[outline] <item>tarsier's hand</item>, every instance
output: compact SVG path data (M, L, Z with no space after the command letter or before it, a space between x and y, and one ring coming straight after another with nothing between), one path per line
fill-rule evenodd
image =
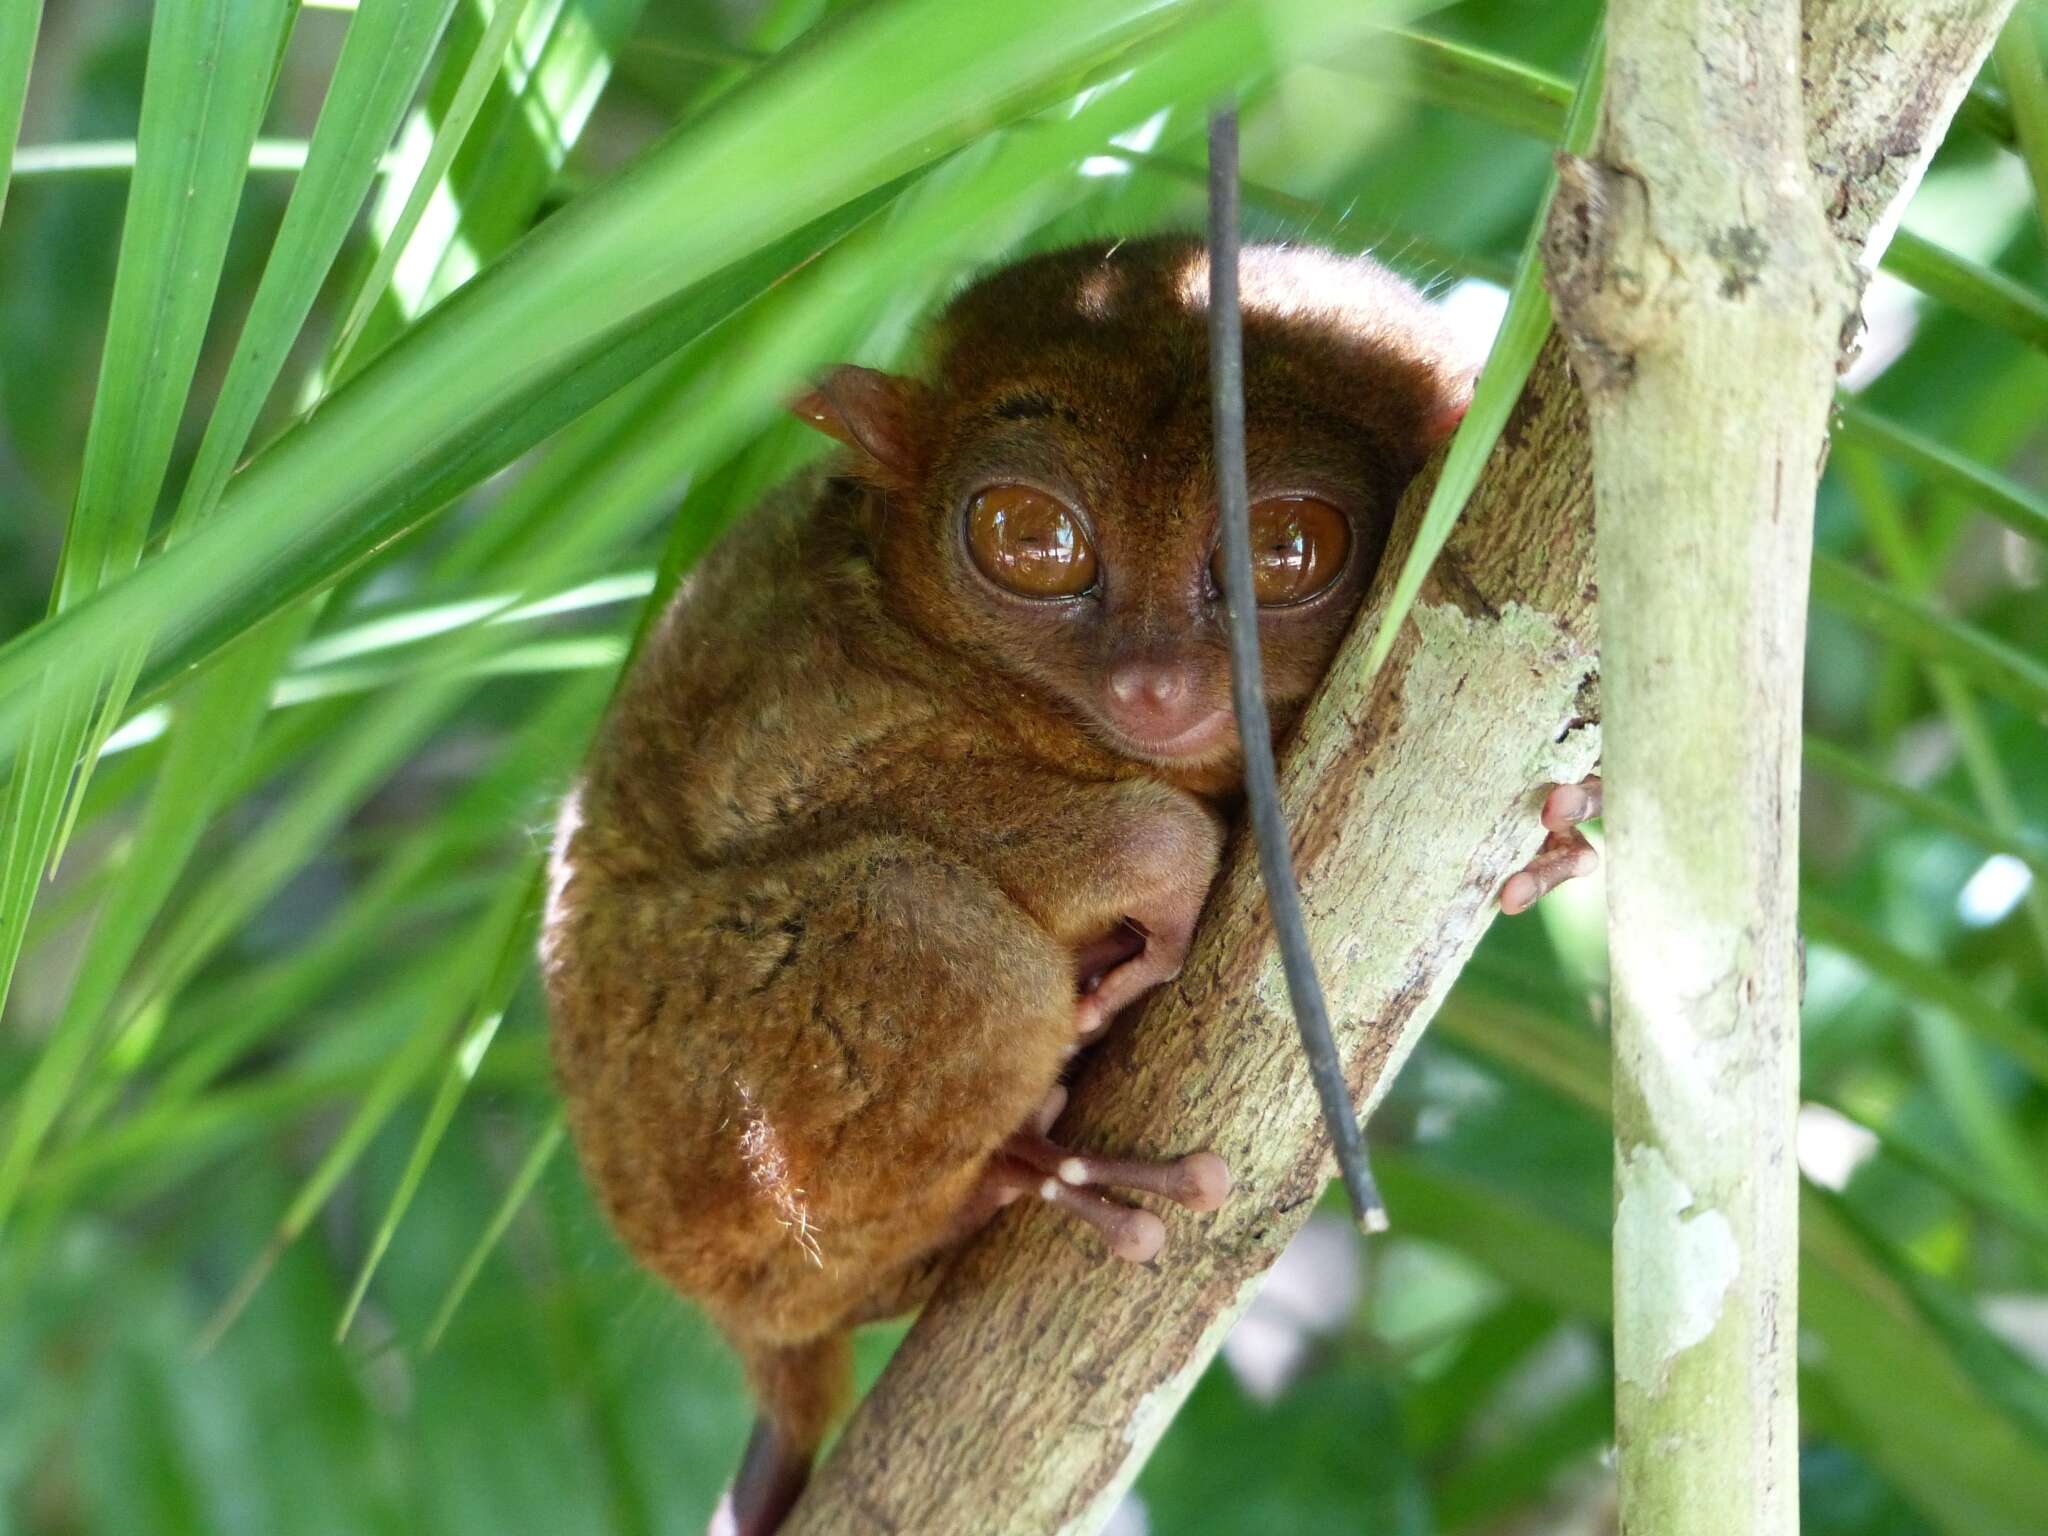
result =
M1508 914L1521 913L1566 880L1591 874L1598 866L1598 855L1579 828L1581 823L1601 816L1603 783L1596 775L1576 785L1555 786L1547 796L1540 819L1549 835L1529 865L1509 878L1501 892L1501 909Z

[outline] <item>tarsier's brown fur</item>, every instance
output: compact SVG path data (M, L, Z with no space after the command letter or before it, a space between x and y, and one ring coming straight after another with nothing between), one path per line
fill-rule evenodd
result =
M850 450L777 494L721 544L678 594L625 683L562 819L544 947L557 1067L588 1176L630 1249L713 1318L745 1359L785 1481L809 1461L846 1389L847 1330L917 1303L944 1253L996 1207L984 1177L1002 1147L1044 1107L1076 1045L1077 957L1130 917L1149 938L1101 989L1111 1008L1174 974L1212 877L1240 762L1233 731L1197 757L1160 760L1133 747L1103 681L1128 667L1167 669L1203 711L1229 708L1224 611L1207 574L1217 529L1206 360L1206 261L1197 241L1165 238L1068 250L999 270L963 292L940 320L920 379L840 370L808 407ZM1375 264L1312 249L1253 247L1242 263L1248 450L1253 496L1310 491L1345 508L1354 536L1344 574L1313 603L1262 613L1265 685L1277 731L1286 729L1330 659L1375 569L1401 489L1462 411L1471 377L1434 310ZM1097 593L1051 606L997 590L966 556L961 508L979 486L1024 478L1083 508L1102 567ZM737 1526L769 1530L792 1494L755 1491Z

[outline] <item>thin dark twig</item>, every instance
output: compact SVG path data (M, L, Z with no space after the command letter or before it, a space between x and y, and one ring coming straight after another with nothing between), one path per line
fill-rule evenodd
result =
M1223 584L1228 607L1233 700L1244 755L1247 799L1291 1004L1355 1219L1364 1232L1383 1231L1388 1223L1332 1036L1325 1001L1308 944L1285 823L1280 807L1269 720L1263 693L1257 614L1251 567L1243 389L1243 356L1238 274L1240 235L1237 120L1234 107L1213 113L1209 133L1209 331L1212 413L1224 557Z

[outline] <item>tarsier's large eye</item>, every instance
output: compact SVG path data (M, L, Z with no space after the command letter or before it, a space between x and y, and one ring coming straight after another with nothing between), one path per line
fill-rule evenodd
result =
M1352 539L1347 519L1334 505L1315 497L1295 495L1269 498L1251 507L1249 524L1254 596L1259 606L1274 607L1301 603L1330 586L1345 567ZM1222 583L1223 555L1220 547L1211 563L1218 582Z
M987 488L972 499L967 512L967 540L976 564L993 582L1010 591L1033 598L1060 598L1082 594L1094 583L1098 561L1087 534L1074 514L1052 495L1024 485L1008 484Z

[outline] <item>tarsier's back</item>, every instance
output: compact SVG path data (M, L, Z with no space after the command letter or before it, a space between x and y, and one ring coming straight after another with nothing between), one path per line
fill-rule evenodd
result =
M623 688L561 821L544 946L558 1067L584 1167L629 1247L717 1320L744 1357L765 1413L720 1528L765 1533L779 1522L844 1391L846 1329L915 1304L949 1248L1027 1193L1086 1219L1117 1257L1151 1258L1167 1231L1155 1211L1104 1197L1110 1186L1204 1210L1225 1195L1228 1175L1209 1153L1139 1164L1074 1155L1048 1138L1069 1059L1118 1012L1177 971L1210 883L1239 763L1217 580L1205 341L1206 265L1197 242L1165 238L1056 253L998 271L963 293L936 325L930 367L916 378L839 368L796 407L847 451L755 513L682 589ZM1423 299L1367 260L1263 246L1244 262L1248 449L1266 689L1283 730L1326 666L1376 567L1400 490L1464 408L1471 376Z

